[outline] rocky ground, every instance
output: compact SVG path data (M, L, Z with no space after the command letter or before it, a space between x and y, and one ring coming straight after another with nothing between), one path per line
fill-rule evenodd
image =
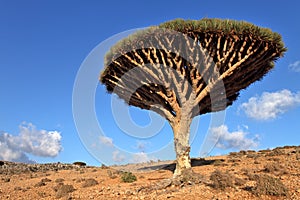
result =
M272 150L263 150L258 152L252 151L242 151L225 156L211 157L203 159L193 159L193 171L199 174L199 181L174 182L170 179L175 166L173 162L164 162L108 167L104 166L98 167L85 166L84 163L79 162L72 164L53 163L49 164L26 164L0 161L0 199L116 199L206 199L212 199L216 200L229 199L275 199L300 199L300 146L289 146L277 148Z

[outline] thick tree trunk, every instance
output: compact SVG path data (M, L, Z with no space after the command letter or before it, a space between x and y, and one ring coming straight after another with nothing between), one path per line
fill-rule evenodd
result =
M173 129L174 137L174 141L176 156L176 169L174 173L174 177L177 177L181 175L184 170L192 168L191 167L191 161L189 153L190 153L189 136L190 138L190 127L192 119L190 116L185 116L183 115L177 123L171 124L171 125Z

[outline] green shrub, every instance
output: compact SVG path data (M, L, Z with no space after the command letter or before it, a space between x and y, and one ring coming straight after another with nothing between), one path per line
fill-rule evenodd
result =
M137 179L135 175L130 172L123 172L122 177L121 175L121 179L123 182L130 183L135 182Z

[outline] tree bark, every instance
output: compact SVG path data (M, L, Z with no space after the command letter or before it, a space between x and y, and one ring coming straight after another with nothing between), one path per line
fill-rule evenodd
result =
M190 153L189 136L190 138L190 127L192 120L191 116L188 116L191 114L182 113L182 114L179 120L178 119L176 123L171 124L173 130L174 136L174 143L176 155L176 168L173 176L176 177L180 176L184 170L192 168L191 167L191 161L189 153Z

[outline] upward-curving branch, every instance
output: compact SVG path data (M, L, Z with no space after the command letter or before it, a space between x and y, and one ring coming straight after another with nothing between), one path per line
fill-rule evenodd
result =
M101 74L100 81L105 84L108 91L116 93L119 97L129 104L140 108L155 111L168 120L173 129L177 164L174 176L181 175L182 171L191 167L189 155L190 148L189 143L189 129L193 117L203 114L223 110L237 99L240 90L244 89L252 83L262 78L274 65L274 61L283 56L286 50L279 34L265 28L261 28L249 23L230 20L211 19L191 20L185 21L180 19L167 22L160 25L134 34L115 45L106 56L105 69Z

